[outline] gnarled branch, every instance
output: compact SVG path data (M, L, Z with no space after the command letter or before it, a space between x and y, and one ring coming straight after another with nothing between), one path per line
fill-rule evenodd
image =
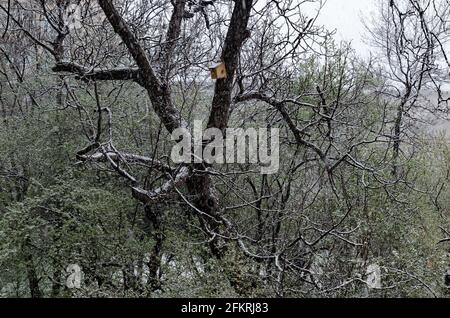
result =
M76 74L78 79L87 80L128 80L132 80L140 83L140 74L138 68L124 68L102 69L95 69L89 68L73 62L64 61L56 64L52 69L55 72L64 72Z

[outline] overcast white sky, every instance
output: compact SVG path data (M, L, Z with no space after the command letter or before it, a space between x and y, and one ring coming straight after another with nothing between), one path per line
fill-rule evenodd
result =
M376 9L375 5L377 1L386 1L384 0L327 0L325 5L318 19L317 24L326 26L328 30L337 29L336 39L341 40L352 41L353 45L358 54L368 55L369 47L362 42L362 35L364 28L361 19L370 17L374 13Z

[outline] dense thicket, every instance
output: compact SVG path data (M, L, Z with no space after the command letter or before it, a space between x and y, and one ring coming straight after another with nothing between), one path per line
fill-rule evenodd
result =
M446 280L450 231L450 150L447 135L432 128L435 121L445 119L448 112L449 59L447 55L449 0L386 0L367 27L377 58L359 58L348 44L334 43L333 34L316 24L310 2L320 9L320 2L231 0L119 0L77 1L73 0L31 1L10 0L0 3L1 44L0 49L0 285L1 297L205 297L236 296L257 297L444 297L447 291ZM170 133L180 126L190 130L196 118L204 121L204 128L280 128L280 169L276 174L264 175L256 164L176 164L169 159L173 144ZM215 61L225 62L228 77L212 81L207 66Z

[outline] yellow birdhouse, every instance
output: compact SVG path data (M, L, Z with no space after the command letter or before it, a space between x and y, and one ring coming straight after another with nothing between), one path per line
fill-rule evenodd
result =
M217 63L211 64L209 67L211 74L211 78L214 79L222 79L227 77L227 75L225 63L221 62L219 62Z

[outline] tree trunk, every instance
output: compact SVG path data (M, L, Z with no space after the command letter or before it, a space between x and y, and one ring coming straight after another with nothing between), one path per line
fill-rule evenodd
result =
M395 121L394 132L393 157L392 155L392 173L393 177L397 178L398 177L398 173L399 157L400 153L401 133L401 127L403 120L403 112L404 104L402 101L398 107Z
M162 211L157 207L145 206L145 219L149 224L151 228L150 232L155 242L152 250L150 254L150 258L147 264L149 269L149 279L148 283L152 291L155 291L161 289L161 284L159 276L161 265L162 249L164 240L163 227L163 218Z
M24 255L25 264L26 268L27 276L31 297L32 298L42 298L42 293L39 287L39 279L37 275L34 263L32 252L31 253L32 248L30 245L30 240L28 236L22 246L22 251Z

